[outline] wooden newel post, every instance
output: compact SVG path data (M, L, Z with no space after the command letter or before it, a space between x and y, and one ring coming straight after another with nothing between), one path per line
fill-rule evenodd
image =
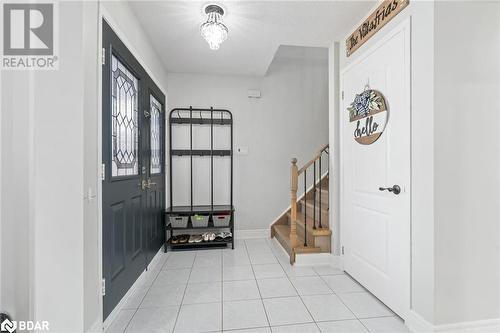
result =
M294 249L297 245L297 231L296 227L297 211L297 201L298 179L298 174L297 159L293 158L291 161L292 165L291 166L291 214L290 243L292 252L291 261L293 256L293 262L295 257L294 253Z

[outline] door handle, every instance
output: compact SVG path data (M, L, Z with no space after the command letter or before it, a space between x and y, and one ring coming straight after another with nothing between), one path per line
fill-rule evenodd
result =
M151 182L151 179L147 179L149 180L142 180L140 184L137 185L142 188L142 190L150 189L152 185L156 186L157 184L155 182Z
M393 185L393 187L383 188L384 187L379 187L379 191L386 191L386 190L395 194L396 195L400 194L401 193L401 189L399 185Z

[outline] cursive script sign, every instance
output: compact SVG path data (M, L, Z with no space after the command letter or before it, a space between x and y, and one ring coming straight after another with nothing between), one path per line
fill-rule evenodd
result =
M384 0L380 6L362 23L356 31L352 33L346 41L346 50L347 56L349 56L368 40L387 23L406 7L408 6L410 0Z
M370 145L379 139L383 132L386 126L388 117L387 103L383 95L379 91L368 89L355 96L354 100L348 108L349 114L349 120L352 125L354 138L359 144Z

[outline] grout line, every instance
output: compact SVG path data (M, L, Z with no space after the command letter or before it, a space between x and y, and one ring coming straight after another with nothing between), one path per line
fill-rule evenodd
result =
M149 291L158 277L163 268L163 267L168 259L168 256L167 258L163 264L162 267L158 272L154 278L152 282L149 286L145 286L147 287L147 290L143 297L141 299L138 305L130 319L127 323L127 324L123 330L123 332L126 332L130 324L140 308L140 306L144 300L144 299L149 292ZM146 270L146 273L153 271L154 271L154 269L152 270ZM138 288L137 287L135 291L137 291Z
M360 322L361 320L362 319L379 318L386 317L394 317L395 315L396 314L385 316L376 316L364 318L359 318L342 299L340 295L341 294L366 294L370 295L378 300L381 304L392 312L393 311L386 306L388 305L386 305L372 294L358 282L352 278L349 274L346 273L347 276L352 279L355 283L360 285L364 290L365 291L359 291L341 292L337 292L332 289L324 279L323 276L319 276L325 283L329 288L339 299L354 315Z
M179 315L182 308L187 289L193 268L195 259L197 255L196 252L194 252L195 254L191 268L189 274L188 278L186 282L186 286L181 300L181 304L179 306L174 324L173 326L173 330L171 331L175 331L176 326L178 322Z
M316 326L319 331L321 332L321 330L315 320L312 314L303 300L302 297L299 292L286 273L285 271L285 273L287 278L289 282L295 290L297 294L303 305L307 311L309 313L310 317ZM280 264L283 270L285 270L281 262L280 263Z
M221 300L220 305L221 315L220 330L223 331L224 325L224 321L223 323L224 317L224 268L223 257L223 253L222 251L220 252L221 268L220 266L221 272L221 282L220 280L221 288Z
M353 315L355 318L357 320L364 326L361 322L358 317L350 307L341 299L340 295L331 288L326 281L321 275L320 278L327 286L339 300Z
M271 327L269 318L264 302L257 279L255 273L253 265L251 265L252 272L254 276L255 282L257 286L258 291L260 296L261 303L263 307L265 315L266 315L266 321L267 319L269 329L271 330ZM244 241L245 247L246 253L247 251L247 255L249 258L248 248L246 242L247 241ZM250 261L250 258L249 259Z

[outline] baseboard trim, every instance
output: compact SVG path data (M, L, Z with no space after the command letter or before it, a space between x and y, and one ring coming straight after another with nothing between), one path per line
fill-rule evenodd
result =
M312 254L297 254L295 264L298 266L326 265L329 265L339 269L343 269L342 261L342 257L328 253L314 253Z
M139 285L141 285L144 279L147 272L148 271L144 270L120 301L104 321L102 325L103 330L97 332L101 332L106 330L117 316L122 309L126 301L131 294L136 290ZM155 255L148 266L148 270L154 269L158 263L160 255L164 250L164 246L162 246Z
M416 333L427 333L434 332L434 327L431 323L426 320L421 316L412 310L410 310L405 321L405 325L408 327L411 332Z
M102 333L104 329L102 323L99 321L102 319L98 318L86 332L87 333Z
M246 230L235 230L235 239L245 240L246 239L268 238L270 237L270 229L250 229Z
M459 323L439 325L435 326L435 332L445 332L468 333L496 333L500 332L500 318L495 318L497 319L492 319L476 321L463 322Z
M271 244L275 250L275 254L278 256L279 256L284 259L287 258L289 261L289 255L283 247L279 242L276 237L274 237L270 239Z
M500 318L484 320L464 322L450 324L434 325L426 320L418 314L411 310L409 313L405 322L406 326L414 333L435 333L442 332L465 333L495 333L500 332Z

